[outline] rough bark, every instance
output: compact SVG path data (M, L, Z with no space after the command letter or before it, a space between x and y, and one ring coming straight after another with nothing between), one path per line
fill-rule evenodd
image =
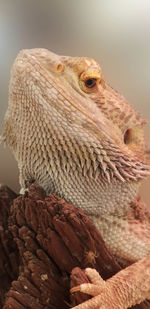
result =
M11 285L12 280L16 278L17 278L18 272L18 250L15 242L11 233L8 229L8 219L10 211L10 207L13 201L17 196L15 193L6 186L0 185L0 307L1 309L4 302L6 292L8 291Z
M0 308L7 309L57 309L65 309L71 306L79 303L89 297L79 293L70 296L69 288L73 286L88 280L84 272L81 268L92 267L97 269L105 280L120 270L120 267L106 247L99 233L94 226L91 220L80 210L54 195L46 197L43 189L36 185L32 185L28 193L23 196L16 197L12 192L8 190L6 195L0 191L0 218L3 228L0 239L0 264L1 280L0 289L2 297ZM140 305L135 308L150 308L150 306ZM3 278L6 278L6 286L4 289L2 282ZM9 289L6 298L4 296Z

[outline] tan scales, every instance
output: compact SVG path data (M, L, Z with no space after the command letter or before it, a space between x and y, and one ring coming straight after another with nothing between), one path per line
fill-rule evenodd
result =
M17 57L12 68L9 92L9 103L5 118L2 139L12 149L19 166L21 190L22 194L32 182L36 181L49 193L54 193L79 207L92 218L111 252L123 265L128 265L141 259L145 258L121 272L112 278L114 286L120 282L120 293L117 297L118 307L109 306L112 291L111 284L106 295L99 296L98 301L103 303L101 308L126 308L141 301L150 295L148 287L149 281L146 271L150 272L150 257L144 258L150 253L150 226L146 219L141 221L131 217L132 207L135 203L140 184L145 177L150 174L149 153L144 136L144 126L145 122L141 117L128 103L125 99L108 85L103 76L99 65L95 60L88 58L76 58L57 55L45 49L22 50ZM93 297L92 301L78 306L78 308L99 308ZM123 278L124 286L121 281L128 269L133 278L129 284ZM145 282L145 290L137 298L137 290L140 291L141 282ZM129 302L131 287L134 292ZM86 292L90 294L90 288L85 286ZM132 269L137 270L138 279L135 273ZM124 301L124 293L128 294ZM128 288L123 287L127 284Z

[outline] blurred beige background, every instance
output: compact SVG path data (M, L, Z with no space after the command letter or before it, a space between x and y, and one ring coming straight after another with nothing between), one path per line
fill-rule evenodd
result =
M150 89L149 85L150 77L150 1L148 0L75 0L8 0L0 0L0 133L2 130L2 122L7 106L9 75L11 65L19 50L23 48L44 47L50 49L59 54L78 56L87 56L95 58L100 62L104 76L111 85L126 97L131 104L142 114L145 119L150 120ZM6 183L17 191L19 190L17 165L9 149L5 149L0 145L0 182ZM145 200L149 200L149 180L144 185L142 189L142 194ZM146 131L147 138L150 142L149 124Z

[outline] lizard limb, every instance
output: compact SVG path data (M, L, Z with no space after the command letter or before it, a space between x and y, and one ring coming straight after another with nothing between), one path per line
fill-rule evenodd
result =
M119 272L111 278L105 281L101 277L96 271L97 270L86 268L85 272L91 281L91 284L87 283L78 286L71 289L71 293L77 292L77 291L88 294L94 296L93 298L79 305L74 307L74 309L78 308L79 309L102 308L109 309L126 309L130 307L140 303L146 299L150 299L150 255L143 259L133 264Z

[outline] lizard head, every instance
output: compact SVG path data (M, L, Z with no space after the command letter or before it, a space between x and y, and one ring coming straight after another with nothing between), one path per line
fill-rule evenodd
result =
M87 58L59 56L45 49L32 49L21 51L15 61L12 70L10 86L9 105L5 118L4 135L4 139L8 145L12 148L19 163L20 168L28 162L29 166L27 167L28 173L32 178L36 180L48 190L48 185L43 184L44 175L40 177L35 171L37 168L37 156L43 158L38 161L39 166L43 164L40 173L51 174L55 179L55 173L58 167L57 178L60 170L66 175L73 173L74 175L81 174L84 179L87 177L104 184L106 183L108 187L114 182L117 187L119 183L131 184L138 187L142 179L150 174L149 159L147 147L144 136L144 128L145 122L141 117L128 103L123 96L109 86L104 78L99 65L95 60ZM53 183L50 190L58 191ZM30 152L30 160L27 158L30 146L32 148ZM65 194L61 194L65 198Z

